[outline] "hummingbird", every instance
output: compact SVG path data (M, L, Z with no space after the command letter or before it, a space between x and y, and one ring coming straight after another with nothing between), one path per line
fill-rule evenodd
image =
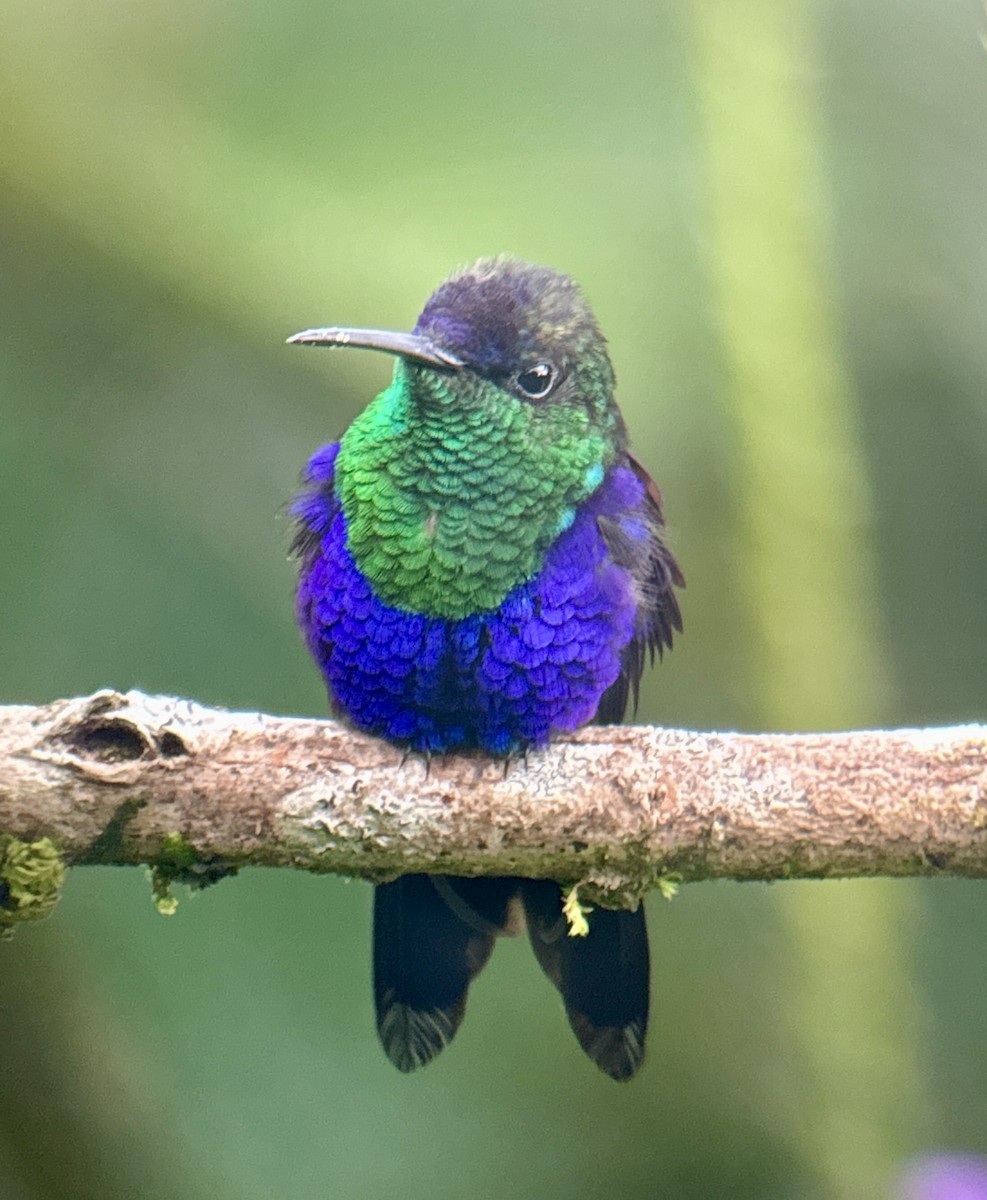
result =
M502 256L481 259L452 275L431 295L411 333L359 328L313 328L291 336L289 344L375 349L396 356L393 380L332 443L314 453L292 508L299 573L296 609L304 639L325 680L332 711L352 726L422 755L479 753L509 761L587 723L618 723L637 694L646 660L662 653L682 626L676 590L685 580L664 538L661 492L629 448L605 337L574 279L554 270ZM463 1018L469 986L492 952L496 937L526 927L537 961L562 998L570 1025L587 1056L616 1081L630 1079L643 1061L649 1006L649 949L643 911L593 910L587 937L569 936L561 888L553 881L412 874L375 886L373 988L378 1036L391 1063L405 1073L427 1064L452 1040Z

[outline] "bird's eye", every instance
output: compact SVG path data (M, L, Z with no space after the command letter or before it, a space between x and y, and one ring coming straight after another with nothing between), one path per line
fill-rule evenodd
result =
M541 362L520 371L515 378L516 385L525 395L533 399L541 399L547 396L554 386L558 377L558 372L553 364L546 362Z

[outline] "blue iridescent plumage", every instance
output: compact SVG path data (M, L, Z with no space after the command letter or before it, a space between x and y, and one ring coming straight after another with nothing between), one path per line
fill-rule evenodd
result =
M628 567L615 562L600 524L607 521L646 562L650 548L645 489L629 465L615 466L550 549L539 574L514 589L496 610L455 621L404 611L381 602L346 548L346 519L332 488L337 445L321 449L312 459L305 478L312 487L295 501L294 513L310 536L312 549L303 563L298 592L298 616L310 649L326 679L334 708L361 729L428 753L478 748L498 755L545 745L555 733L571 731L593 719L602 697L620 675L623 652L638 630L641 594L639 581Z

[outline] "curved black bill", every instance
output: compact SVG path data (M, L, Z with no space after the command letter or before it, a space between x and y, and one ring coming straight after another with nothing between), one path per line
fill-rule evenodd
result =
M287 344L320 345L335 347L350 347L374 349L447 369L458 369L465 365L463 361L452 353L437 346L428 338L414 334L370 329L327 327L306 330L295 334L287 339Z

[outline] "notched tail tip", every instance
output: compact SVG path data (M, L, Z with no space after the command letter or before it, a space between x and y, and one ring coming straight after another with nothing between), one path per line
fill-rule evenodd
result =
M645 1024L641 1021L635 1020L621 1026L596 1026L582 1014L570 1012L569 1017L571 1025L583 1050L602 1071L616 1081L625 1082L631 1079L643 1064L645 1053Z
M388 1059L401 1073L410 1073L428 1065L454 1037L462 1018L464 1004L460 1003L448 1009L417 1010L405 1003L385 997L380 1010L377 1026L380 1042Z

